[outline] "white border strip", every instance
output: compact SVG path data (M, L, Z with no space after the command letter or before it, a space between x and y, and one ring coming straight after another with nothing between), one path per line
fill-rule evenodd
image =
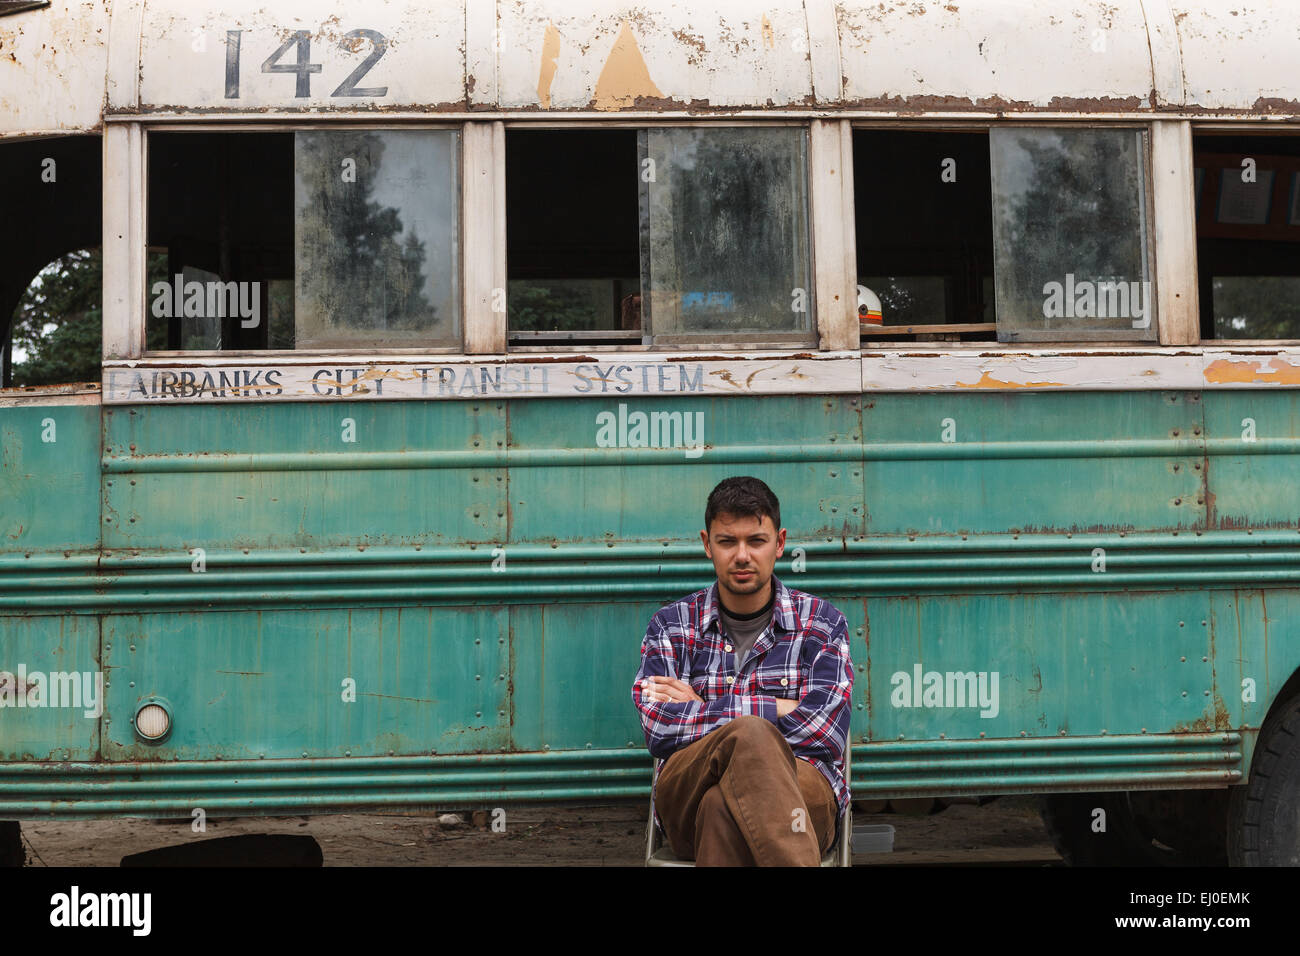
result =
M507 398L825 394L906 391L1091 391L1102 390L1300 388L1300 347L1263 348L1109 349L1095 351L1047 349L1003 353L905 350L816 354L760 353L732 356L634 352L554 356L536 353L505 356L342 356L256 361L257 355L185 362L167 359L105 363L102 392L104 405L201 402Z
M324 362L244 363L106 363L104 371L104 404L257 401L310 401L384 399L464 399L546 397L704 396L801 392L854 394L859 390L861 367L857 355L792 357L788 354L739 360L707 359L639 352L621 355L610 353L560 361L539 355L481 360L463 356L434 356L424 362L406 357L393 361L373 359L349 362L345 356Z
M863 355L862 391L1052 391L1174 389L1194 390L1240 388L1300 387L1300 348L1281 347L1266 349L1199 348L1155 351L1118 349L1090 352L1051 350L997 354L976 354L952 352L884 351Z

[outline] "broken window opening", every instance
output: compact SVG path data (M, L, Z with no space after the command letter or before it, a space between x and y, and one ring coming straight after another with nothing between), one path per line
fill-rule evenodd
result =
M858 129L853 133L855 214L859 323L864 348L885 340L932 341L988 341L996 338L993 286L994 266L992 205L988 133L984 130L932 132Z
M102 238L102 139L98 136L68 136L0 144L0 177L10 187L5 202L6 220L15 226L0 235L0 382L2 388L73 385L99 387L102 347L102 272L98 248Z
M1300 340L1300 137L1273 135L1204 135L1193 137L1198 276L1201 336L1205 340Z

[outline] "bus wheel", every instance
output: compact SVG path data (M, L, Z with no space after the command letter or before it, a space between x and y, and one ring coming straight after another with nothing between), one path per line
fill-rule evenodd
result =
M1227 794L1226 790L1144 791L1046 795L1041 802L1042 820L1055 847L1069 866L1220 866L1226 862Z
M22 867L25 862L25 855L22 844L20 823L12 821L0 821L0 867Z
M1232 788L1229 823L1229 859L1233 866L1300 866L1300 694L1296 694L1272 713L1262 726L1253 757L1249 781L1243 785Z

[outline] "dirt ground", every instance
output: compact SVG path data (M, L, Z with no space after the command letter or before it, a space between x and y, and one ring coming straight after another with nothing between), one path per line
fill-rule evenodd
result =
M134 820L25 822L22 827L30 866L118 866L125 855L212 838L251 834L310 834L320 845L326 866L634 866L642 865L648 805L642 801L602 807L539 805L506 807L497 817L499 832L492 829L493 807L474 812L455 811L464 823L439 823L437 815L388 813L218 819L208 818L205 833L193 833L190 820L166 821ZM1034 797L1004 797L981 806L957 805L931 815L854 813L854 824L885 823L895 827L893 853L855 853L855 866L996 864L1029 866L1062 865L1040 822Z

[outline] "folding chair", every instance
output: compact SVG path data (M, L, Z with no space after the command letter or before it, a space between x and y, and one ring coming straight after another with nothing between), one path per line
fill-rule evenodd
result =
M666 837L656 819L654 803L654 789L663 761L656 758L654 765L646 844L645 866L676 867L691 867L695 865L694 861L677 858L668 843ZM850 802L838 819L836 837L831 846L823 855L820 863L821 867L852 866L852 811ZM849 759L845 756L846 782L849 775Z

